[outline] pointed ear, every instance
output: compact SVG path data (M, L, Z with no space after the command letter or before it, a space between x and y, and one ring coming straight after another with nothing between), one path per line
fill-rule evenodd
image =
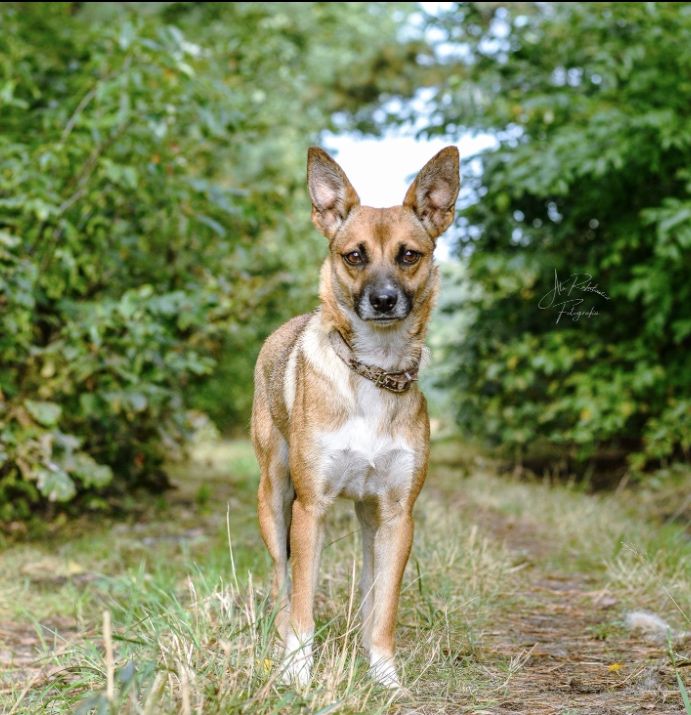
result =
M431 238L435 239L445 231L453 221L456 201L460 187L459 166L459 153L457 147L449 146L437 153L421 170L407 191L403 204L413 210L427 231Z
M358 196L341 167L323 150L317 147L311 147L308 151L307 174L308 186L312 204L312 220L315 226L331 241L352 209L360 203Z

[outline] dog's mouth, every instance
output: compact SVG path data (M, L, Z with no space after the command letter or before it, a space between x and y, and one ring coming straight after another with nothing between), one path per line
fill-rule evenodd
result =
M368 322L376 323L384 327L390 325L398 323L407 316L395 317L387 316L385 317L374 317L364 319Z

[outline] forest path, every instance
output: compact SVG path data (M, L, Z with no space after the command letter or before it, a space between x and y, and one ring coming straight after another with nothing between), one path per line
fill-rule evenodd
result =
M509 662L508 670L494 666L504 692L492 712L520 715L632 715L645 712L660 715L677 715L683 711L675 670L670 659L666 634L661 630L632 629L626 626L627 608L600 574L578 569L551 568L547 562L554 545L531 519L502 518L495 514L478 520L488 524L494 538L500 539L525 564L513 586L514 609L500 611L491 630L484 633L483 651L491 654L488 668L493 669L491 660L499 657ZM679 645L686 646L686 656L676 660L687 668L691 663L688 658L689 638L682 638Z
M506 583L497 589L485 619L479 622L470 644L460 645L456 658L462 668L472 658L486 680L462 689L471 693L471 702L462 702L454 692L423 712L503 713L515 715L677 715L684 712L677 672L688 689L691 661L691 634L688 605L691 594L691 535L687 509L672 509L675 523L660 517L639 492L590 494L571 486L497 475L496 466L464 454L459 462L456 447L438 446L424 497L439 504L507 554L511 564L506 574Z
M318 656L314 680L305 694L288 693L278 682L278 664L272 659L268 603L268 560L258 534L255 509L256 465L247 441L207 445L192 463L174 469L176 488L163 499L142 501L124 520L87 518L62 525L45 538L11 544L0 559L0 712L71 712L88 698L104 698L103 609L112 612L116 669L132 678L115 703L118 713L140 713L146 701L158 712L233 712L272 715L310 712L427 715L458 713L482 715L677 715L684 712L676 673L688 682L691 662L688 615L691 590L689 537L683 525L648 513L640 492L593 495L574 487L508 476L453 442L433 444L433 467L416 506L416 536L400 602L397 657L406 691L394 697L371 684L358 642L357 621L351 631L346 614L359 559L357 524L350 505L342 502L330 516L316 605ZM627 614L637 610L653 611L671 624L671 647L664 635L633 630L625 625ZM175 677L157 678L182 667L176 659L183 650L189 675L184 693ZM175 654L170 649L171 633L176 636ZM228 558L231 535L234 570Z

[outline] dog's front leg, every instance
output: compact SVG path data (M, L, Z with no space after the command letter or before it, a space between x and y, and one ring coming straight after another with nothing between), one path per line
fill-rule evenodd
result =
M286 642L284 679L301 686L309 682L313 662L312 645L314 630L313 608L324 530L323 525L324 517L323 510L316 504L303 502L299 497L293 503L290 536L292 572L292 589L289 633Z
M399 681L394 663L395 629L402 577L410 552L413 536L413 521L411 512L397 505L380 508L381 521L374 538L374 598L371 633L370 664L370 673L381 684L391 688L399 687Z

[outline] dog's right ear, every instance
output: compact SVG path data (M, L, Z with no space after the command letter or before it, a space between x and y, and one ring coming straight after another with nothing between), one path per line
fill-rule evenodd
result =
M307 172L308 186L312 204L312 220L315 226L331 241L334 237L352 209L360 203L359 197L341 167L323 150L317 147L311 147L308 151Z

